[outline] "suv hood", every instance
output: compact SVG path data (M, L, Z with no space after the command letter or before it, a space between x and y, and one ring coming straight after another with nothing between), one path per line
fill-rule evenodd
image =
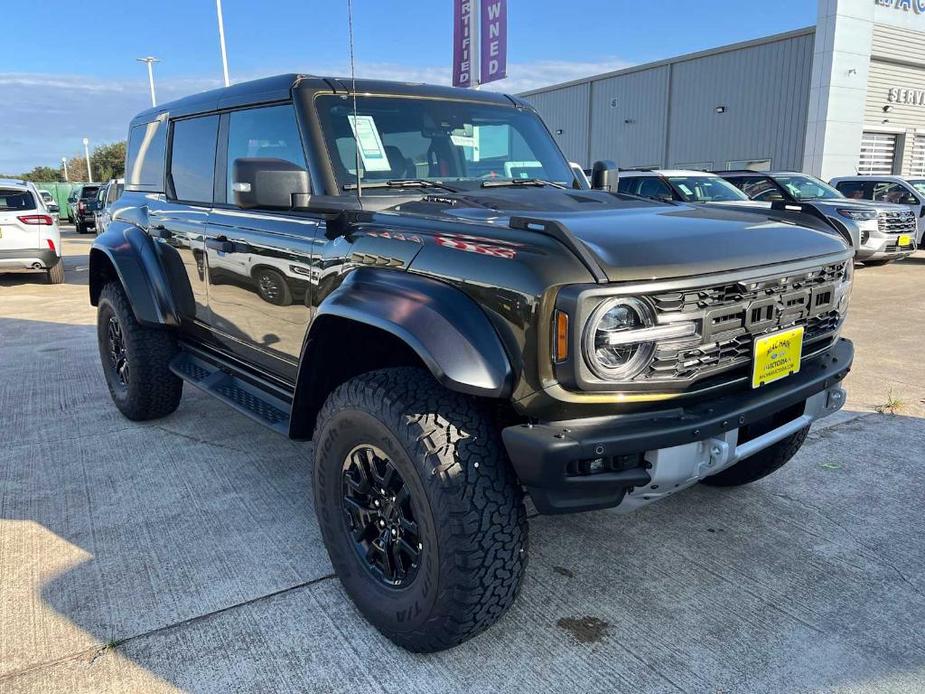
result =
M827 206L833 208L845 208L858 207L868 209L872 208L889 212L905 211L910 210L908 206L899 204L850 198L842 199L829 199L809 200L804 202L819 206Z
M467 193L430 195L418 200L403 203L392 209L402 213L476 222L503 230L517 216L556 221L567 227L589 249L611 281L636 281L691 276L784 263L845 252L848 248L837 232L808 217L803 218L815 227L797 225L788 219L788 214L764 209L746 210L703 205L667 204L604 192L545 188L491 188Z

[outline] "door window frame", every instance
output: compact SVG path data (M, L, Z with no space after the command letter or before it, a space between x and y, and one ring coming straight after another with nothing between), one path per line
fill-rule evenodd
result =
M218 139L221 125L221 114L215 111L169 119L167 143L167 153L165 165L165 174L164 191L166 200L172 203L201 207L214 207L215 191L215 179L217 156L219 145ZM216 134L215 159L212 166L213 182L212 200L206 201L198 201L179 198L176 193L172 170L174 150L174 139L175 127L177 123L199 119L210 118L218 117L218 124Z
M228 159L231 115L236 112L256 110L281 106L290 106L293 117L306 170L309 177L309 191L314 194L314 178L311 174L310 160L307 152L305 139L298 112L293 101L289 100L249 104L220 110L214 113L220 116L216 154L215 176L213 188L213 208L223 210L239 210L243 209L227 199L227 191ZM280 215L305 214L301 211L255 208L253 211L263 214Z

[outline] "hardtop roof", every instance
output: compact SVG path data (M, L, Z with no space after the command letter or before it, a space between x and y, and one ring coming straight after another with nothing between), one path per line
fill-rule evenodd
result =
M136 115L131 125L150 122L161 114L167 113L172 117L195 114L240 106L286 100L294 90L308 90L341 94L352 94L351 78L314 76L295 73L287 73L236 84L191 95L147 109ZM534 108L524 101L498 92L480 91L419 83L366 79L356 79L356 94L442 98L511 106L518 105Z

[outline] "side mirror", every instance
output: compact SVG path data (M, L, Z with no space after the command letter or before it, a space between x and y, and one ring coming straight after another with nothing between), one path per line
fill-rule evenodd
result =
M613 191L617 191L618 175L618 170L616 164L612 161L606 160L602 160L594 163L592 168L591 187L596 190Z
M234 160L232 169L234 201L236 205L244 209L265 208L291 209L308 207L310 197L310 181L308 173L305 169L291 162L275 158L239 158Z

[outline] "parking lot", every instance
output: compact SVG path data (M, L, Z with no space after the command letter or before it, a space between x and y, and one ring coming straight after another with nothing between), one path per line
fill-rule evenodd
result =
M846 333L857 345L846 410L818 425L797 457L780 472L751 486L727 489L699 487L630 516L603 512L531 520L531 558L521 598L499 625L454 650L429 656L409 655L378 634L355 610L334 578L314 516L310 486L310 446L281 438L188 386L179 411L162 420L138 425L122 418L110 401L97 356L94 310L87 301L87 255L93 237L63 232L67 281L54 287L35 274L0 275L0 634L0 691L144 691L481 692L486 691L767 692L803 690L918 692L925 690L925 475L925 373L925 252L888 267L858 269Z

